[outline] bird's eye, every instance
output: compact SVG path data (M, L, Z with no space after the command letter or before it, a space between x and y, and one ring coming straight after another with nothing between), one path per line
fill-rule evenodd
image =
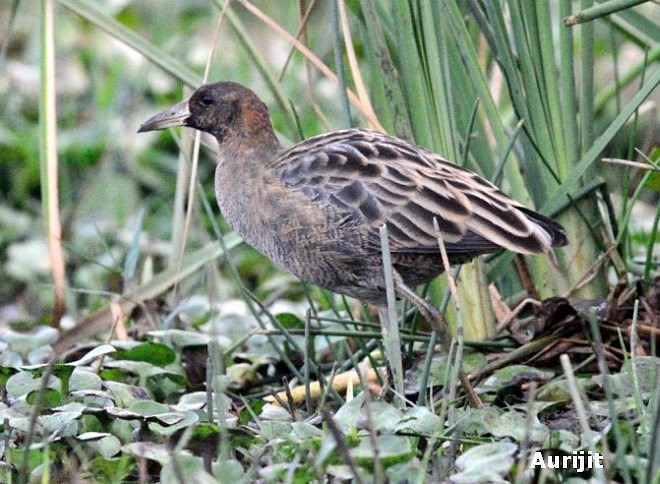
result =
M213 104L214 103L214 99L212 96L208 95L203 95L200 100L202 104L208 106Z

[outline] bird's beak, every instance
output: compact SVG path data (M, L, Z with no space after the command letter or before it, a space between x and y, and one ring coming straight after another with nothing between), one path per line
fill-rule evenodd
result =
M156 130L161 130L169 127L182 126L186 126L186 121L190 115L188 104L188 99L181 102L162 112L155 115L142 124L138 129L138 133Z

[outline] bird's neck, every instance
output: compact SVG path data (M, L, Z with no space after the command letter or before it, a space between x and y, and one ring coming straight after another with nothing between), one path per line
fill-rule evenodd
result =
M231 129L227 130L225 136L217 135L219 146L218 162L215 175L216 199L224 217L244 239L261 250L268 251L260 231L269 221L264 212L263 207L268 207L268 194L266 189L276 184L275 174L268 169L268 165L281 152L281 146L273 130L267 107L257 98L241 104L232 122Z
M276 176L267 169L270 163L281 151L281 146L273 130L267 107L257 99L241 104L231 123L231 128L227 129L224 136L220 133L216 137L219 144L216 172L216 192L217 200L224 215L234 224L240 223L240 218L245 218L245 214L252 212L251 208L263 195L263 188L273 183L271 179Z
M216 200L224 218L241 237L251 245L266 253L271 253L272 241L262 233L274 217L268 215L271 210L267 188L278 184L274 173L267 169L267 164L279 153L279 143L273 134L271 139L267 138L258 144L253 142L245 143L243 139L235 138L220 145L215 174L215 188Z
M221 153L223 152L238 159L254 158L255 155L263 159L273 156L280 150L281 146L274 132L266 105L257 99L244 102L239 106L238 113L234 118L230 129L224 130L216 135ZM252 156L245 156L248 152Z

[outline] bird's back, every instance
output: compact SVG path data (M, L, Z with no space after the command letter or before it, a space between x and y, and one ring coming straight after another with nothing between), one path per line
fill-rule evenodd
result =
M522 253L540 253L567 243L564 229L553 220L522 206L478 175L448 162L428 151L396 138L366 130L352 129L329 133L308 139L283 152L270 163L269 167L287 188L302 193L313 210L324 210L332 214L332 229L342 228L348 232L363 234L365 252L380 252L378 229L384 224L388 227L391 248L394 253L438 253L438 236L442 237L449 254L462 257L506 249Z

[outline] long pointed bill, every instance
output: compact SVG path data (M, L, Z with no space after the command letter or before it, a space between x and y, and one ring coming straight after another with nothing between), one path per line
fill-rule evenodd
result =
M188 99L183 101L162 112L155 115L142 124L138 130L138 133L156 130L161 130L170 127L181 126L185 126L187 118L191 115L188 106Z

